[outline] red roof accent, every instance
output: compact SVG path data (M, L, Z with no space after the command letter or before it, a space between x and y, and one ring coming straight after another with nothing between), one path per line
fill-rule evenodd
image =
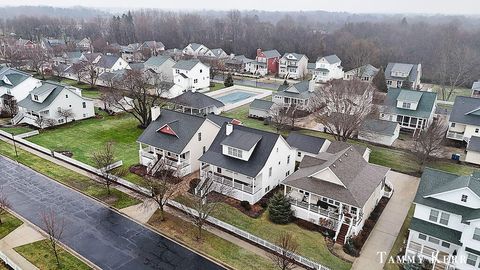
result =
M236 125L240 125L243 123L241 121L236 119L232 119L231 124Z
M178 137L176 133L167 125L165 125L159 129L158 132L165 133L163 134L173 135Z

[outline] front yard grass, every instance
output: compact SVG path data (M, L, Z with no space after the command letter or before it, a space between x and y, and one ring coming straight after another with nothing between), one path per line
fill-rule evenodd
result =
M403 247L405 241L406 241L408 233L408 229L412 220L415 207L413 204L412 204L397 237L387 258L395 257L396 256L400 253L400 251ZM400 265L396 264L389 263L387 262L384 266L384 270L398 270L403 269Z
M90 267L78 258L71 254L63 248L59 247L59 258L61 267L57 267L56 260L54 255L49 244L48 240L43 240L14 248L14 250L24 257L30 262L40 269L45 270L56 270L60 269L71 270L84 270L91 269Z
M1 218L2 224L0 224L0 239L2 239L7 235L23 224L23 222L11 214L10 213L6 213L2 215L1 214Z
M165 213L165 221L159 221L159 210L149 219L148 223L163 233L173 238L198 251L206 254L218 260L223 262L236 269L263 269L272 270L276 269L272 262L268 259L256 254L204 230L203 237L200 241L195 240L196 232L196 227L191 223L169 213Z
M140 201L114 188L111 188L111 195L109 196L104 186L101 184L85 176L46 160L28 152L17 147L18 157L17 159L15 155L14 147L6 142L0 141L0 154L15 160L29 167L34 170L51 178L68 186L73 187L110 205L117 208L123 208L140 203Z
M14 126L12 127L1 127L0 130L2 130L13 135L17 135L29 132L35 130L31 128L26 126Z
M101 94L98 87L94 86L95 87L92 87L88 84L74 80L70 79L63 79L59 82L66 84L82 89L82 96L89 98L96 99L100 98Z
M127 168L139 162L138 157L139 145L135 142L143 130L137 127L138 122L131 114L124 113L113 116L100 112L101 119L95 118L72 122L52 129L41 131L39 135L28 138L29 141L52 150L61 151L69 151L73 153L73 158L95 167L93 156L94 152L104 147L107 142L113 142L116 156L116 160L122 160L125 167ZM143 185L144 183L141 177L129 172L124 178L136 184Z
M225 88L225 85L222 83L214 83L215 85L214 87L210 87L210 88L209 92L215 91Z
M471 96L471 94L472 90L464 87L458 87L456 88L455 88L449 100L446 100L452 102L455 100L456 96ZM426 86L429 87L431 87L433 91L437 93L437 100L443 100L443 98L441 92L441 86L436 84L430 84ZM447 88L447 92L448 94L448 90Z

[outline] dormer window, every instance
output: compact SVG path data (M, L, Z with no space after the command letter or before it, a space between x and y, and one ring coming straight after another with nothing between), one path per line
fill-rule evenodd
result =
M468 196L466 195L462 195L461 200L463 202L467 202L468 198Z
M34 95L34 100L37 101L39 100L38 95Z
M231 147L228 147L228 155L240 158L242 158L243 151L242 150Z
M405 102L402 103L402 108L406 109L410 109L411 105L411 103Z

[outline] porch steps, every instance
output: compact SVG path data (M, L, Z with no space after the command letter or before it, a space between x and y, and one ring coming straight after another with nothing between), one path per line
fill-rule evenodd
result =
M345 242L346 235L348 231L350 225L343 223L340 229L340 231L336 239L336 243L343 245Z

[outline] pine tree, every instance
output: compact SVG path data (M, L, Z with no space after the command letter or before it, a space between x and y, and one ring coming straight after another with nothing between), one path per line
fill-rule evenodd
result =
M406 80L402 82L402 89L409 89L416 90L414 89L413 89L413 85L411 81L408 80L408 77Z
M268 208L269 212L269 217L272 222L279 224L286 224L290 222L293 212L291 209L291 205L289 200L282 192L278 192L274 194L270 200Z
M229 73L225 79L224 82L225 87L229 87L234 85L234 81L232 75Z
M387 92L388 90L388 86L387 86L384 72L383 68L380 68L380 69L376 75L373 79L372 82L377 89L382 92Z

